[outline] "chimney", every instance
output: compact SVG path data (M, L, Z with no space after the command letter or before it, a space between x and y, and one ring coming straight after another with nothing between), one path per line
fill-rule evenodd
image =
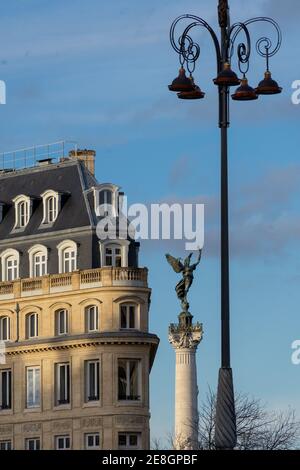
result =
M83 162L92 175L95 175L95 161L96 153L94 150L90 150L84 149L85 150L78 149L76 150L71 150L69 153L69 157L73 159L76 159Z

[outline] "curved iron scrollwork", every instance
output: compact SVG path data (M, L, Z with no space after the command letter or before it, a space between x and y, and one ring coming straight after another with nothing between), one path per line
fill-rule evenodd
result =
M256 43L256 52L267 61L267 70L269 65L269 58L273 56L279 51L282 41L282 34L279 26L277 22L271 18L267 17L256 17L243 22L236 23L229 27L228 10L228 2L226 1L222 5L222 10L219 10L219 19L227 28L227 46L225 50L221 50L220 42L213 28L203 19L197 16L188 14L179 16L171 25L170 34L170 41L173 48L178 54L181 65L185 64L190 72L194 71L195 65L199 58L201 53L200 45L194 41L191 35L191 31L196 27L203 27L209 32L214 43L216 54L218 73L224 62L231 62L236 48L238 62L241 73L247 73L249 66L249 62L252 50L251 38L248 26L253 23L262 22L268 23L273 26L276 34L274 44L271 39L265 36L258 39ZM188 19L192 22L186 26L182 34L177 35L177 26ZM245 40L241 42L236 46L236 42L241 33L245 34Z
M201 18L194 15L185 14L187 15L182 15L175 19L171 26L170 33L170 41L173 48L179 55L179 59L182 65L186 63L189 71L191 71L191 64L194 70L195 65L200 56L201 50L200 45L196 42L194 42L189 33L194 27L203 27L210 33L215 47L218 69L219 69L221 61L221 52L218 38L213 29L206 21ZM185 29L183 33L176 38L176 28L179 22L189 19L187 20L193 20Z
M275 55L280 49L282 42L282 35L281 30L277 22L271 18L267 17L257 17L246 21L243 23L237 23L231 26L229 33L228 44L228 56L230 60L234 53L235 42L242 31L246 34L246 43L240 43L237 48L237 53L239 64L247 64L249 69L249 61L251 53L251 39L248 27L248 25L259 22L262 22L270 24L274 27L276 35L274 46L271 39L265 36L258 39L256 43L256 52L267 61L267 70L269 66L269 58Z

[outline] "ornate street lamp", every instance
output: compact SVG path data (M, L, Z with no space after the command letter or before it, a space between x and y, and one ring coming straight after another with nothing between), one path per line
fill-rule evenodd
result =
M229 290L229 240L228 217L228 154L227 131L229 127L229 87L238 86L231 98L237 101L245 101L256 100L261 95L271 95L281 93L281 89L276 81L272 79L269 67L269 61L280 49L282 38L279 26L273 19L265 17L257 17L244 22L230 24L228 0L219 0L218 9L218 15L220 30L220 40L215 32L206 21L196 16L187 14L179 17L173 22L170 31L170 39L172 47L178 54L181 67L179 75L168 88L172 91L176 91L180 99L202 99L205 95L195 83L193 75L197 61L200 56L200 46L191 38L191 31L196 27L204 27L210 34L215 47L217 63L217 76L213 82L218 86L219 100L219 126L221 130L221 366L219 373L216 418L215 442L218 449L233 449L236 444L236 423L233 382L230 360L230 313ZM264 79L260 82L257 88L253 88L249 85L247 77L251 52L251 39L248 26L257 22L265 22L272 26L276 35L276 39L274 43L267 37L262 37L256 41L256 52L266 60L266 70ZM236 51L241 80L232 69L232 61ZM177 35L177 26L188 19L189 23L180 35ZM235 45L239 36L244 34L244 41ZM190 75L186 77L185 66Z

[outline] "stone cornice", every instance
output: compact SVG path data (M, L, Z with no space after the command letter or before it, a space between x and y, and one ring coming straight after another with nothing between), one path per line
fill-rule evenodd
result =
M145 333L125 334L109 332L104 334L99 333L97 336L89 337L81 335L66 339L67 338L43 338L42 340L31 342L26 341L18 343L14 342L6 345L5 354L8 356L14 356L37 353L42 353L52 351L58 351L76 349L84 349L92 347L111 344L116 345L149 345L156 351L159 342L159 338L155 335Z

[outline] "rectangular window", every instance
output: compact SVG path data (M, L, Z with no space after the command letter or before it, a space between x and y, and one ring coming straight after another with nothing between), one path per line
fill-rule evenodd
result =
M141 399L141 391L140 393L141 383L140 377L141 371L141 361L134 359L118 359L118 400L131 400L136 401Z
M34 274L33 272L34 277L39 277L43 276L47 274L47 262L46 257L44 254L40 253L34 256Z
M1 370L0 373L0 409L4 410L5 409L10 409L11 407L12 385L12 375L11 370L6 369L8 370Z
M121 322L121 329L135 329L136 327L136 307L133 305L121 305L121 311L120 316L121 314L121 319L120 324Z
M99 329L99 322L98 307L96 306L91 306L86 309L87 333L88 332L98 331Z
M105 265L107 266L120 267L122 266L122 253L121 248L119 248L114 246L112 247L107 247L105 251Z
M25 439L25 449L28 450L32 451L36 450L40 450L40 438L28 438L30 439Z
M121 449L140 449L140 445L141 437L140 433L119 433L118 436L118 448Z
M100 449L100 438L99 433L94 433L92 434L85 434L85 449L87 450Z
M11 255L8 259L7 257L6 266L6 281L13 281L18 278L18 260L12 256Z
M12 444L10 440L6 441L0 441L0 450L12 450Z
M99 400L99 361L94 360L90 360L85 362L85 390L86 402L95 401Z
M122 261L121 250L120 248L116 248L115 251L115 267L121 267L122 265Z
M76 270L76 252L73 250L72 250L69 249L64 251L64 273L67 273L72 272Z
M61 405L70 403L70 367L68 363L63 363L61 364L56 364L55 378L56 382L56 405Z
M70 442L70 438L67 434L66 436L56 436L55 439L55 446L56 450L67 450L71 448Z
M10 338L10 318L8 317L4 317L0 318L0 340L4 341L8 341Z
M27 387L27 408L32 408L41 406L40 405L40 367L28 367L26 376L27 375L26 379L27 379L26 383Z
M60 310L56 312L56 331L57 335L64 335L68 333L68 314L67 310Z
M106 250L106 261L105 265L108 266L112 266L113 258L112 249L108 248Z
M33 314L28 314L26 318L27 318L27 337L28 339L38 337L38 315L35 313L31 313Z

